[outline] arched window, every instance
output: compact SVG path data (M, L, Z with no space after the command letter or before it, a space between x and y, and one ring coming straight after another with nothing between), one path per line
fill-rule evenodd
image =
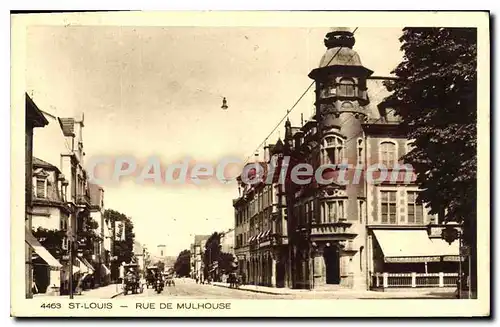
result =
M364 149L363 143L363 139L359 138L358 137L357 144L357 163L359 164L363 164L364 160L364 153L363 149Z
M359 252L360 271L362 272L363 270L363 254L364 246L361 246Z
M340 80L339 89L339 95L348 97L352 97L355 96L355 87L354 82L352 79L344 78Z
M396 145L394 142L390 141L385 141L381 143L380 144L380 163L386 166L387 167L392 167L397 161L397 152Z
M407 141L405 145L405 149L406 153L408 153L412 151L415 147L413 142L415 141Z
M342 162L344 155L344 140L337 136L330 136L325 139L323 144L322 155L322 164L339 164Z

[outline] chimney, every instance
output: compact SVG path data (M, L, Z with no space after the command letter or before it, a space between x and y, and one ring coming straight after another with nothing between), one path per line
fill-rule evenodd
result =
M266 163L270 161L270 150L269 152L270 148L269 145L266 145L264 148L264 162Z

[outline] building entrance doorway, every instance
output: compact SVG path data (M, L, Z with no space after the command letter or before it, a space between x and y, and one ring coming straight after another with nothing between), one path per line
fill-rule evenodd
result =
M326 246L324 250L324 259L326 270L326 284L340 284L341 279L340 274L340 255L338 246L332 245L334 246Z
M279 288L284 288L285 286L285 266L283 262L282 261L278 261L276 264L276 287Z

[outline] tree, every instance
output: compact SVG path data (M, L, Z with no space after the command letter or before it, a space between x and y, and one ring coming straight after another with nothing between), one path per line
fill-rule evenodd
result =
M181 251L178 256L174 265L174 270L178 276L182 277L184 276L189 277L190 273L190 263L191 253L188 249Z
M165 263L163 261L159 261L157 264L157 266L160 272L163 272L165 269Z
M235 269L235 258L233 254L231 253L222 252L220 256L219 263L219 267L220 271L227 273L233 272Z
M404 53L404 59L393 72L399 78L386 86L393 92L385 101L385 106L395 108L396 113L402 117L404 129L409 139L414 140L413 149L401 159L413 166L417 175L417 183L422 190L418 199L429 206L432 213L437 213L447 221L462 223L464 227L463 242L472 248L472 269L475 273L476 230L477 152L476 142L477 82L476 62L477 54L477 30L470 28L405 28L400 39ZM476 273L472 276L474 288Z
M116 222L123 222L125 226L125 236L123 241L120 232L116 233L115 237L113 240L113 256L118 257L112 266L112 272L113 276L118 276L118 265L123 262L130 263L134 254L133 253L133 248L135 237L133 230L133 224L130 218L123 214L117 211L111 209L107 209L104 213L105 219L109 221L111 225L116 227Z
M206 240L205 249L203 254L204 272L204 277L207 278L211 269L213 262L218 261L221 251L221 246L220 242L221 236L219 233L215 232Z
M52 230L40 227L36 228L38 229L32 231L33 236L38 239L41 244L56 258L60 258L63 252L62 245L62 241L66 235L66 231L62 230Z
M223 234L215 232L207 239L205 246L205 250L203 255L204 269L204 274L205 278L208 276L213 263L217 262L219 272L224 272L228 273L234 270L234 266L235 258L233 254L227 253L221 251L221 238Z

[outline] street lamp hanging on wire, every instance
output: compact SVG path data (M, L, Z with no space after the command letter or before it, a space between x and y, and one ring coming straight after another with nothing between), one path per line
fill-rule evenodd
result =
M228 109L227 102L226 98L224 97L222 101L222 106L220 107L224 110L227 110Z

